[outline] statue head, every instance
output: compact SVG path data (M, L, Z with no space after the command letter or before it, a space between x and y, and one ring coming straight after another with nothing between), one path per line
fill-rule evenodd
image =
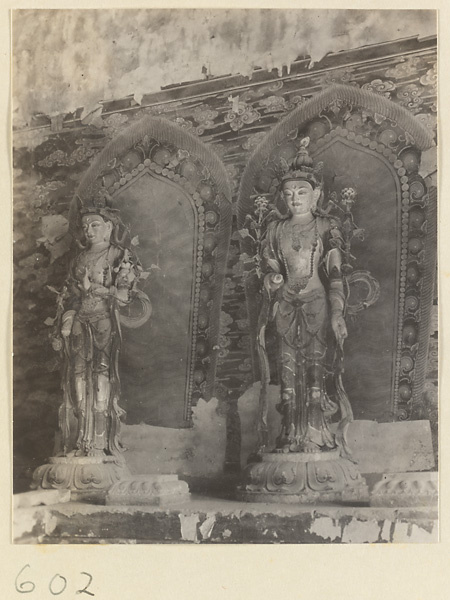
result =
M96 212L87 212L82 215L81 224L83 233L88 245L91 246L110 241L111 235L113 228L113 224L111 220L109 220L100 214L96 214Z
M311 184L308 181L300 179L289 179L282 184L282 194L290 212L293 215L300 215L312 212L316 209L318 200L321 192L320 188L313 188Z
M308 137L301 140L299 149L297 154L289 164L285 162L284 173L281 178L281 193L286 202L291 214L302 214L315 210L322 191L322 183L321 174L323 165L319 162L315 167L312 159L309 155L307 148L310 140Z
M90 189L81 197L76 194L71 206L71 211L69 217L73 234L79 247L84 248L86 241L88 246L101 241L111 241L114 245L126 246L129 241L128 231L120 219L120 215L117 209L112 208L112 198L104 187L96 185L94 189Z

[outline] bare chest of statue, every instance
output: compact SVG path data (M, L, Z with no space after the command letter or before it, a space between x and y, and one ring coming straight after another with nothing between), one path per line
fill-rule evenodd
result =
M80 313L82 315L101 313L108 311L109 307L108 300L104 293L97 293L101 287L105 292L112 286L112 269L108 259L108 254L109 246L99 252L88 250L80 254L77 260L75 271L75 275L77 283L82 295L82 307Z
M99 252L89 251L82 252L77 260L75 276L79 282L85 282L86 278L88 278L90 282L102 285L108 287L111 283L111 271L108 259L108 247Z
M301 224L296 224L290 221L285 222L280 238L280 244L281 252L287 273L291 278L296 279L307 277L311 277L316 269L320 252L318 252L318 243L319 241L315 219L307 225Z

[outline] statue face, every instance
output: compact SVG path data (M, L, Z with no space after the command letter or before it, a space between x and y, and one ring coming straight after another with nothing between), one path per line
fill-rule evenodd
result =
M287 181L283 186L282 190L283 196L292 215L300 215L308 213L315 208L320 192L319 188L315 189L306 181Z
M82 229L88 243L90 245L101 243L105 241L109 241L112 230L112 225L110 221L106 221L99 215L86 215L82 217Z

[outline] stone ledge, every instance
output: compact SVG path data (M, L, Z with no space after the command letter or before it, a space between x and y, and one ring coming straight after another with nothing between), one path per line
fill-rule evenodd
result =
M180 504L189 501L190 497L188 484L184 481L179 480L177 475L169 475L143 475L131 477L120 481L116 483L108 490L105 501L106 505L142 506L149 505L153 505L164 506Z
M374 485L370 497L370 506L376 506L401 507L411 506L437 506L438 502L438 472L419 472L417 473L407 473L385 474L379 482Z
M260 503L241 503L236 501L197 497L187 504L163 509L157 506L128 507L122 506L103 506L73 503L28 509L20 509L15 512L15 543L43 543L47 544L76 543L112 544L119 543L266 543L316 544L321 543L434 543L438 541L437 509L431 508L396 508L327 506L275 505Z

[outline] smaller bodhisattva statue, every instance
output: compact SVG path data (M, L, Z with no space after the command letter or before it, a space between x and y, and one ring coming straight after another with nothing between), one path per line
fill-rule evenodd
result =
M143 269L130 247L128 233L122 224L118 211L111 208L110 197L101 189L91 201L78 204L77 218L78 222L77 242L80 250L72 261L67 279L58 299L57 315L52 346L63 354L63 369L62 380L63 400L59 412L59 431L57 437L55 457L36 471L34 477L35 487L69 488L80 493L94 489L104 490L123 475L124 464L121 456L122 448L119 437L120 418L125 413L119 405L120 394L118 360L121 341L121 324L136 328L148 319L151 313L151 305L147 296L136 287ZM120 313L138 298L142 313L136 319Z
M293 502L335 501L350 493L357 497L367 492L366 487L352 460L345 438L345 429L352 419L352 409L342 384L343 348L347 333L345 318L347 290L343 278L343 256L349 245L339 220L318 209L317 204L322 193L321 164L315 168L308 151L309 138L301 141L298 155L281 171L279 191L287 207L286 215L273 210L277 217L269 223L261 239L258 263L262 272L262 305L258 326L257 346L260 358L262 383L258 429L260 438L257 451L246 470L241 495L247 500L269 500ZM278 340L278 362L281 396L276 407L281 416L281 425L274 449L268 446L268 399L269 367L265 336L269 321L274 324ZM340 408L341 419L332 432L331 420Z

